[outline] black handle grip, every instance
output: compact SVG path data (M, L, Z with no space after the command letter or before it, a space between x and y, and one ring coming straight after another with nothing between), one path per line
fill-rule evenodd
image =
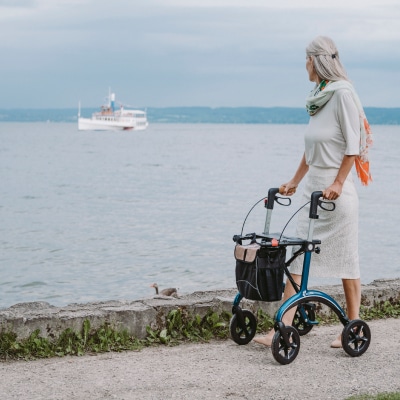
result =
M276 194L279 193L279 188L270 188L268 192L268 199L267 203L266 208L272 210L274 206L275 198Z
M330 201L325 201L319 200L318 203L319 207L326 211L334 211L336 207L335 203Z
M323 196L323 192L321 191L316 191L312 193L311 198L311 202L309 216L310 219L318 219L318 212L317 214L318 204L319 198Z

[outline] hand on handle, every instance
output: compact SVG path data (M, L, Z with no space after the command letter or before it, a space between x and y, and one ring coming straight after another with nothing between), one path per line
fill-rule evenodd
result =
M343 185L338 182L335 182L323 191L323 198L329 200L337 200L341 194L342 192L342 187Z
M290 182L281 185L279 189L279 193L282 195L286 196L290 196L294 194L296 191L298 185L293 182L294 181L288 181Z

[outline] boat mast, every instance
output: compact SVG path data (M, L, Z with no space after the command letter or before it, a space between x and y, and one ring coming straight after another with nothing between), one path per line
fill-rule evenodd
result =
M113 92L111 95L110 101L111 99L111 108L114 113L115 103L115 95Z

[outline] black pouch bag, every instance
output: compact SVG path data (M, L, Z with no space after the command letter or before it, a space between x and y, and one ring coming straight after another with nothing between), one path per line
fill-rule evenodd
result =
M247 245L242 245L238 244L235 246L236 272L236 282L239 293L245 298L252 300L269 301L269 302L281 300L283 291L283 285L284 269L286 254L286 247L267 248L261 246L257 243Z

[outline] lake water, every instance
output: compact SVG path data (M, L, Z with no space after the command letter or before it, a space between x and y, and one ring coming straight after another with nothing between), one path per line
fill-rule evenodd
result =
M0 308L27 301L46 301L59 306L71 303L120 299L132 300L153 295L154 290L148 286L155 281L161 288L175 286L183 293L204 290L235 287L232 235L240 232L244 218L253 204L266 195L269 187L278 186L292 176L302 155L304 125L251 125L153 124L145 132L78 132L75 124L49 123L0 123ZM400 230L398 204L400 192L399 175L400 126L373 126L375 143L371 154L374 183L366 188L359 186L360 206L360 253L363 284L378 278L400 277L396 238ZM279 231L299 206L295 196L291 207L275 207L272 219L272 231ZM265 211L261 203L251 214L244 229L245 233L263 231ZM285 233L293 234L295 226L293 221Z

